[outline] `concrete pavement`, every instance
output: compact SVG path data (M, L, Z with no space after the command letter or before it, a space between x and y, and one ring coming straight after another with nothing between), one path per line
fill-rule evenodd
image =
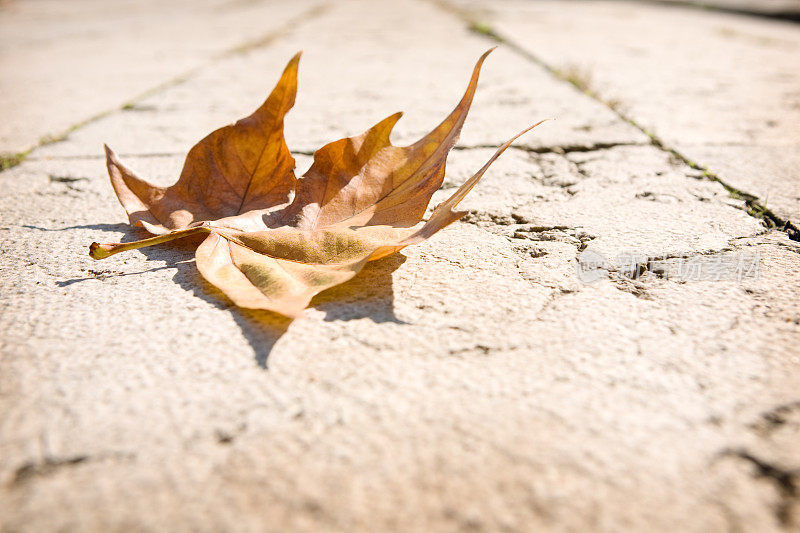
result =
M65 2L57 0L40 0L36 2L11 1L0 4L0 90L4 97L0 100L0 153L15 154L59 138L84 121L116 109L148 92L182 79L216 58L240 52L268 41L320 6L319 2L300 0L291 3L208 0L201 2L180 1L127 0L110 3L88 0Z
M717 150L716 141L734 139L759 154L791 144L764 124L736 119L692 122L680 111L700 96L653 93L672 113L648 114L657 104L618 93L634 118L664 139L661 147L601 99L585 94L530 57L572 57L554 40L522 40L543 13L557 21L564 10L501 2L477 14L519 46L501 46L487 61L459 146L450 156L441 202L511 134L538 119L556 116L504 155L463 203L471 214L428 242L372 264L354 280L317 297L303 318L290 323L274 315L237 309L196 273L191 245L142 249L96 263L85 254L88 243L132 236L106 177L100 143L108 142L129 165L155 181L174 182L187 149L208 131L243 116L262 101L290 56L303 48L297 104L287 117L286 136L301 173L310 163L309 151L341 136L355 134L397 110L406 110L392 141L411 142L436 124L458 101L474 61L494 40L469 29L470 4L354 1L324 4L259 44L228 53L205 55L185 79L155 80L159 88L31 153L23 163L1 174L0 233L3 270L0 316L0 528L10 531L296 531L411 530L779 531L800 526L800 395L800 244L748 213L745 202L671 153L705 149L734 168L746 152ZM790 208L800 189L797 176L775 171L753 182L788 191L778 205ZM760 118L789 133L792 107L778 96ZM619 42L618 34L589 28L600 12L573 11L570 22ZM731 88L720 96L748 114L749 91ZM650 74L678 67L637 38L644 55L659 63ZM641 20L663 15L655 7L624 3ZM618 49L597 49L591 61L621 62ZM773 37L794 44L800 28L786 25ZM253 11L251 23L274 7L267 3L241 3ZM762 59L764 72L790 56L779 53ZM738 180L719 167L722 181Z
M485 8L483 2L451 2L469 18L491 30L510 45L518 46L575 84L583 88L690 161L708 169L735 188L753 195L783 219L800 220L800 91L800 75L796 66L800 60L800 33L795 22L748 17L737 14L625 2L531 2L507 0Z

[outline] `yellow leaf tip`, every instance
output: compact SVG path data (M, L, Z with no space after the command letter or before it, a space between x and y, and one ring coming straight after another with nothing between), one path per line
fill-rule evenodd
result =
M93 241L89 247L89 256L96 260L103 259L109 257L111 254L104 248L102 244Z
M291 58L284 69L282 76L282 81L286 79L288 75L296 89L297 73L299 69L299 62L303 51L299 51Z
M299 68L299 64L303 51L298 51L289 61L286 66L284 70L287 71L297 71Z

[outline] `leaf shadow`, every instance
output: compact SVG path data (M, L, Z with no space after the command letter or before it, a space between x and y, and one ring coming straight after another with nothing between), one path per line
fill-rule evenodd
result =
M325 312L325 321L344 321L364 318L368 318L377 323L393 322L399 324L406 324L402 320L398 319L394 312L394 296L392 274L406 261L406 257L398 252L379 260L367 263L363 269L352 279L340 285L331 288L314 297L309 305Z
M194 265L194 252L205 237L199 236L173 241L167 244L138 249L148 260L163 261L165 265L139 272L112 274L107 276L134 275L173 267L176 271L172 281L197 297L220 309L231 312L234 320L253 349L256 365L267 370L269 356L276 343L286 333L293 320L271 311L246 309L235 306L222 292L203 278ZM348 320L368 318L377 323L393 322L403 324L394 314L394 296L392 284L392 275L407 259L401 254L397 253L380 260L368 263L356 277L345 283L327 290L315 297L309 305L325 312L325 321ZM124 242L140 239L147 234L142 230L126 226L127 232L120 240ZM119 231L119 225L98 225L93 228L109 231ZM83 278L62 282L68 284L83 280Z

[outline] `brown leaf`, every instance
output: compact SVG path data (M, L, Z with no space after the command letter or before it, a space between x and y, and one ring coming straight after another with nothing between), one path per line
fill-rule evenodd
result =
M296 163L286 144L283 133L283 118L294 104L297 86L297 72L300 56L299 52L289 63L276 87L264 103L250 116L215 131L203 139L190 150L178 181L168 188L157 187L146 182L121 163L111 149L106 146L107 165L113 188L128 214L132 224L143 226L150 232L159 234L188 227L198 222L209 221L255 211L264 212L287 201L296 181L293 170Z
M447 200L436 208L428 221L421 223L431 197L443 182L447 154L457 140L472 101L483 61L491 50L479 58L463 98L447 118L429 134L408 147L392 146L389 135L402 113L392 115L358 136L332 142L315 152L313 165L299 181L293 174L294 161L283 138L283 118L294 103L299 53L291 60L268 100L252 115L212 133L190 150L178 183L165 189L148 184L119 162L113 152L107 148L107 161L112 184L132 222L159 236L131 243L90 246L90 256L99 259L123 251L200 233L209 234L196 251L196 264L202 275L241 307L266 309L297 318L315 294L354 277L368 261L378 259L423 240L465 215L453 210L498 156L528 128L501 146L488 162ZM293 190L294 200L286 205Z

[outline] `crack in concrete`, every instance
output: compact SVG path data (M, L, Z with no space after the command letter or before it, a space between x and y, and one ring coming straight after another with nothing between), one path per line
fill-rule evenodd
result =
M516 239L524 239L536 241L555 241L568 243L576 246L578 252L585 250L591 241L597 238L597 236L586 232L577 227L557 225L547 226L527 224L518 224L509 238Z
M617 147L634 146L648 146L644 143L632 142L611 142L603 143L602 142L587 144L572 144L552 146L544 146L534 147L522 145L513 145L508 148L529 153L540 154L551 154L565 155L571 153L578 153L598 151L610 149ZM488 144L478 144L474 145L462 145L454 146L453 150L457 151L477 149L489 149L496 150L498 145Z
M537 314L537 320L542 321L543 319L541 315L545 312L549 310L554 304L565 296L579 292L579 290L573 289L555 288L550 294L544 304L542 305Z
M750 424L750 428L765 436L770 434L788 423L790 415L797 413L800 417L800 400L781 404L761 414L760 418L757 422Z
M730 449L724 451L719 455L730 457L750 463L755 469L753 476L767 480L773 483L779 493L779 500L774 511L777 519L785 527L789 527L794 523L793 508L800 500L800 470L788 469L759 457L744 449Z
M468 213L461 218L462 222L478 225L485 222L499 226L510 226L520 224L529 224L530 222L527 218L517 214L513 211L507 215L494 213L486 211L482 211L473 209L468 211Z
M761 220L769 228L773 228L786 232L791 240L800 241L800 229L789 220L785 220L768 208L757 196L741 190L724 181L721 176L709 170L709 167L696 163L676 149L669 146L654 133L648 130L631 117L621 111L617 103L605 99L593 91L581 86L575 80L571 80L556 68L532 52L506 37L486 23L479 22L466 10L453 5L446 0L429 0L436 6L460 19L467 24L470 30L508 48L519 55L544 69L554 77L573 86L589 97L605 106L622 120L633 126L648 137L652 146L670 154L692 169L703 172L701 177L720 183L733 198L742 200L746 203L748 214Z
M9 483L10 488L17 487L26 483L37 477L45 477L53 475L62 470L75 467L82 464L110 459L131 459L135 457L131 454L113 453L94 456L86 454L80 454L62 457L46 455L41 461L29 461L23 464L16 469L12 478Z
M526 240L539 242L544 241L554 241L568 243L576 246L578 252L583 251L597 236L584 231L578 227L566 225L542 225L532 223L528 218L513 212L506 215L476 210L470 210L460 221L475 225L484 229L488 226L495 226L502 229L494 233L502 235L512 240ZM545 252L532 257L538 257L547 253Z
M64 467L71 467L80 464L89 460L89 455L77 455L68 457L48 457L39 462L30 461L17 468L13 478L10 483L12 486L24 483L35 477L47 476Z
M630 281L637 280L649 272L660 279L668 280L675 279L667 274L668 261L680 259L689 259L699 257L711 257L731 252L735 252L738 248L731 246L727 246L722 248L702 251L684 252L670 253L650 256L643 256L630 264L604 269L613 277L618 275L618 281ZM640 289L644 290L646 288L642 285Z

